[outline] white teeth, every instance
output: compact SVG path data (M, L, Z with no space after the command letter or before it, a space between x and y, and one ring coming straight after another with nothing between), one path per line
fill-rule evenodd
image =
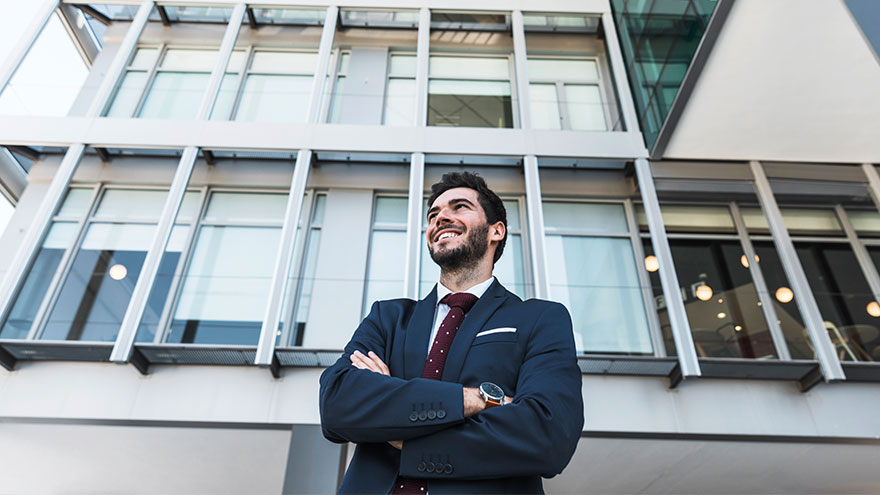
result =
M458 235L452 232L445 232L438 237L438 241L441 240L448 238L457 236Z

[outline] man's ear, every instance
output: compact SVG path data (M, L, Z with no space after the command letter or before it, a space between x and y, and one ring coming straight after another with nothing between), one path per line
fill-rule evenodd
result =
M489 241L500 242L504 237L506 233L506 228L503 222L499 221L494 224L489 226Z

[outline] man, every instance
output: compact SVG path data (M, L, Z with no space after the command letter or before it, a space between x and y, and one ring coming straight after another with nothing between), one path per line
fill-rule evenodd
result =
M425 299L417 302L405 298L377 302L355 332L342 357L321 375L320 408L324 435L333 442L356 442L357 447L339 493L543 493L541 477L551 477L561 472L573 454L583 426L581 383L569 313L561 304L535 299L523 301L505 289L492 275L493 264L500 258L508 234L504 204L479 176L466 172L445 174L433 188L428 203L427 243L431 257L441 268L440 281Z

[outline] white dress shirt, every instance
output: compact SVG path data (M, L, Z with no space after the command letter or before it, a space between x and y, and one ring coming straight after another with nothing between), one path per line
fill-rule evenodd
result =
M445 296L453 292L438 281L437 288L437 302L435 308L434 323L428 345L427 353L429 353L437 333L442 322L450 311L450 307L446 304L440 302ZM478 298L482 296L494 280L494 276L483 282L477 284L464 291L474 295Z

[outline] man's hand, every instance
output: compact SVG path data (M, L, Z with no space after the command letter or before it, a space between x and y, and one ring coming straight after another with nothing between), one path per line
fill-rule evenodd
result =
M390 376L390 372L387 366L373 351L369 351L367 355L365 355L359 351L356 350L351 354L350 358L352 365L360 369L368 370L388 376Z
M478 413L486 408L486 402L480 394L478 388L471 388L465 387L463 390L464 417L470 417ZM505 395L504 400L502 405L510 404L513 401L512 398Z

